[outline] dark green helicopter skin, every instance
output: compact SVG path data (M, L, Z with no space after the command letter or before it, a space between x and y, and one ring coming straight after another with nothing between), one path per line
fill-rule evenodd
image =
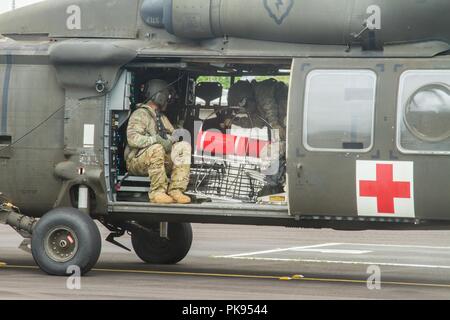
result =
M0 193L28 216L40 217L53 208L74 206L74 191L81 185L90 189L90 216L116 224L135 219L152 219L158 221L173 221L338 228L345 229L376 228L447 228L450 217L450 153L410 153L399 150L397 140L399 84L403 73L409 70L450 70L450 28L448 0L245 0L51 0L0 15L0 127ZM154 206L147 203L122 203L114 200L107 167L109 160L106 126L108 96L125 69L152 66L158 63L183 68L205 65L226 69L229 64L275 65L290 70L287 146L288 206L208 203L183 206ZM304 144L305 86L311 71L320 69L335 70L362 69L372 71L376 78L376 90L373 138L370 148L360 152L349 151L333 152L311 150ZM358 161L404 162L413 163L412 176L414 187L409 197L413 202L413 212L403 215L362 215L358 208L357 169ZM86 138L86 124L92 125L93 133Z

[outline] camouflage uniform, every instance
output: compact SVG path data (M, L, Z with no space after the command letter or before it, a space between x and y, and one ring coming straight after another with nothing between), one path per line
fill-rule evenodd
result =
M244 107L246 112L248 113L249 118L237 118L233 120L233 124L246 128L258 127L261 128L266 125L262 120L258 111L252 85L249 81L238 81L230 87L228 95L228 102L229 106L234 107Z
M266 176L266 180L268 192L267 194L283 192L279 187L285 184L286 170L286 162L285 158L286 152L286 130L288 89L287 85L274 79L270 79L260 82L239 81L230 88L228 101L231 106L239 106L245 102L245 108L249 115L251 123L245 123L241 121L238 125L245 127L257 127L261 128L267 126L267 122L273 129L278 129L279 136L278 145L275 147L271 144L262 150L261 154L262 158L266 157L265 162L270 164L267 169L262 168ZM278 173L271 172L278 167Z
M283 82L279 81L276 85L275 92L275 99L279 107L279 116L278 118L281 126L285 128L287 127L287 111L288 97L289 89L288 85Z
M260 82L252 81L257 109L260 115L264 115L264 119L272 126L272 128L280 130L280 136L281 140L285 140L286 126L287 103L288 89L287 85L274 79L270 79Z
M246 103L245 107L250 116L253 127L263 127L267 125L262 119L264 119L272 128L280 130L280 136L281 140L285 140L287 113L288 86L285 84L274 79L270 79L260 82L254 81L251 83L247 81L239 81L230 88L229 95L229 102L230 106L239 106L245 99Z
M131 115L127 130L128 148L125 156L127 161L127 169L130 174L142 176L149 176L151 181L151 189L149 193L150 200L155 193L165 193L177 190L182 192L186 191L189 182L189 178L191 161L191 145L186 142L178 142L173 145L171 152L166 152L164 146L155 142L155 137L160 136L170 135L174 132L174 128L167 117L156 111L148 105L138 105L138 109ZM171 173L171 182L169 186L167 173Z

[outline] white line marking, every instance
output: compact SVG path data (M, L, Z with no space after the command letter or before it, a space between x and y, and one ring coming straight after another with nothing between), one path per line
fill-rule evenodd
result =
M298 252L316 252L321 253L340 254L365 254L373 252L374 251L364 250L348 250L342 249L344 250L336 249L293 249L293 251Z
M344 261L322 260L306 259L272 258L248 257L241 257L219 256L213 256L212 258L222 259L225 258L243 260L271 261L294 262L320 263L339 264L367 265L389 266L402 267L424 268L443 269L450 269L450 266L434 265L410 264L395 263L377 262L352 261Z
M281 248L270 250L253 252L237 254L222 256L225 258L230 258L243 257L247 256L264 254L268 253L285 252L283 251L297 250L315 248L323 247L340 245L340 243L327 243L323 244L315 245L299 247L284 248L284 249Z
M404 248L432 249L450 250L450 247L427 246L413 245L399 245L381 244L359 243L327 243L315 245L295 247L281 248L270 250L252 252L222 256L231 258L265 254L270 253L274 253L290 251L311 252L333 253L350 254L360 254L369 253L373 251L362 250L341 249L326 249L316 250L313 248L319 248L331 246L339 246L343 245L354 246L364 246L381 247Z
M383 247L391 247L396 248L394 247L401 248L410 248L429 249L437 249L450 250L450 247L429 246L413 245L398 245L384 244L380 244L360 243L339 243L342 245L362 246L366 246Z

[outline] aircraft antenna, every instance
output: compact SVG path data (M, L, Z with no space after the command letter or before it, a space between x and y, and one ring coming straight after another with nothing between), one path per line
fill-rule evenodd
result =
M34 127L29 131L15 141L9 145L0 149L0 153L4 150L5 150L17 144L38 129L48 122L51 118L57 114L57 113L65 108L65 105L63 105L51 114L45 119Z

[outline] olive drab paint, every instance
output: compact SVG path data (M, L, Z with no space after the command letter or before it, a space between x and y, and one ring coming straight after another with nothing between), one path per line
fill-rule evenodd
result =
M443 71L450 69L450 2L446 0L411 1L359 0L60 0L46 1L0 15L0 177L0 190L26 215L40 217L55 207L72 207L78 195L77 186L87 186L83 200L90 214L115 224L147 218L159 221L199 222L342 228L447 228L450 223L450 164L446 141L430 142L420 138L422 131L428 132L432 125L418 128L403 123L421 114L416 110L409 111L405 105L413 99L407 95L431 85L432 89L439 83L438 94L447 94L450 83ZM230 70L240 65L259 66L264 74L290 74L286 135L287 204L207 203L162 207L118 201L111 183L111 126L126 119L110 119L111 111L118 106L110 101L113 90L127 86L122 81L124 74L152 72L152 68L167 68L184 74L191 70ZM339 99L350 105L370 105L372 111L364 114L338 113L321 119L315 108L326 110ZM314 74L327 71L343 74L347 87L308 84ZM371 75L371 85L352 85L356 71ZM333 131L340 124L352 127L352 134L340 135ZM161 163L165 155L159 150L159 170L163 187L167 181ZM187 170L183 167L178 176L180 190L185 188ZM333 101L324 102L322 98L333 94L326 89L340 87ZM434 131L438 137L446 133L445 122ZM131 92L120 92L119 97L129 100ZM284 127L285 119L277 119L277 125ZM187 148L181 145L181 154L187 154ZM382 186L389 187L386 195Z
M3 85L2 99L1 102L2 103L1 116L2 116L0 124L0 134L7 134L8 132L8 113L9 93L11 77L12 61L12 57L9 53L6 56L6 68L4 72Z

